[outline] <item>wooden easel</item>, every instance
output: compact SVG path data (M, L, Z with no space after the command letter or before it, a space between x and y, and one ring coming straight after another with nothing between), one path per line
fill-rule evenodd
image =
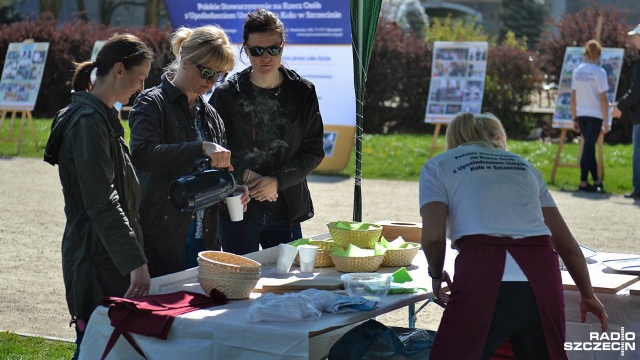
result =
M432 144L430 148L430 152L429 157L430 158L433 156L435 149L439 149L444 147L442 146L437 145L437 140L441 129L442 123L435 123L435 126L432 140Z
M11 113L10 121L7 130L7 136L3 138L0 138L0 142L17 142L17 155L20 154L24 137L25 122L28 122L32 135L36 151L40 151L37 140L35 125L33 121L31 112L30 110L12 109L2 109L0 117L0 131L3 130L4 123L8 113ZM17 138L13 137L14 126L17 113L21 113L20 128L19 134Z
M560 137L558 145L558 149L555 157L554 164L552 170L550 179L551 183L555 183L555 175L558 167L566 167L579 168L580 166L579 164L582 153L584 140L582 138L580 141L580 147L576 163L561 163L560 158L568 129L574 131L573 129L562 128ZM603 160L604 134L600 133L597 142L597 155L598 153L597 166L598 178L602 181L604 178L605 173Z

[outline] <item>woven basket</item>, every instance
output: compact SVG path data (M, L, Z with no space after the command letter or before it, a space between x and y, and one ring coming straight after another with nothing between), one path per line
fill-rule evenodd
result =
M317 255L314 267L318 268L323 267L329 267L334 266L334 264L330 256L330 254L332 250L322 249L318 249ZM300 261L299 254L296 254L295 260L295 264L299 266L300 265Z
M207 270L215 271L216 270L226 270L234 272L259 272L261 267L260 263L240 255L218 251L203 251L198 254L198 258L197 260L199 265Z
M411 243L418 245L407 249L387 249L384 255L384 259L381 264L381 266L386 267L394 267L407 266L411 265L413 260L420 250L420 246L416 243Z
M375 243L379 240L382 229L382 225L371 224L368 230L352 230L335 228L336 222L329 222L327 225L332 238L337 245L345 248L352 244L364 249L372 249L375 247ZM352 225L355 222L344 222Z
M203 290L207 295L214 288L225 294L228 299L243 299L248 298L258 282L258 279L241 280L217 277L210 277L198 275L198 279Z
M260 279L261 275L261 272L251 273L234 272L226 271L210 271L202 267L198 267L198 275L205 277L232 279L245 280Z
M350 273L355 272L373 272L377 270L384 259L384 255L371 256L361 257L353 257L330 255L333 262L335 265L337 271Z

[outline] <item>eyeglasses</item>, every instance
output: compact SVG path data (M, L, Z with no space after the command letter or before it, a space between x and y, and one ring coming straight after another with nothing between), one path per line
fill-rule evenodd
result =
M254 57L259 57L263 55L265 51L271 56L276 56L280 54L282 50L282 44L278 45L277 45L266 47L248 47L249 54Z
M201 73L200 75L202 79L207 80L211 80L209 79L215 78L216 82L220 82L224 80L227 75L227 73L226 72L218 71L208 68L204 67L203 65L194 63L194 65Z

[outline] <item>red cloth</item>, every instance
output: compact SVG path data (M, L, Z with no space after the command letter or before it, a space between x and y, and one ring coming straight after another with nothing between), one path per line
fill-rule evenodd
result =
M213 288L209 298L205 295L197 293L182 291L172 293L132 298L107 297L102 300L102 305L109 307L108 314L111 321L111 325L115 328L103 354L102 359L106 358L109 352L121 334L125 337L134 348L143 356L142 352L129 334L129 332L166 340L169 331L175 317L182 314L197 310L227 303L226 295Z
M497 297L501 283L506 256L507 249L527 277L535 295L546 342L552 360L568 359L564 349L565 333L565 323L563 289L557 256L552 248L549 236L540 236L518 239L480 235L464 236L459 241L459 253L456 259L454 279L451 289L451 295L444 312L429 359L439 359L476 360L481 358L492 318Z

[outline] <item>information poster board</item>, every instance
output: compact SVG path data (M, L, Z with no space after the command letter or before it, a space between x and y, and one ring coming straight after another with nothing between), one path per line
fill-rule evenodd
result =
M283 1L258 2L247 0L201 2L197 0L186 0L180 1L164 0L173 27L185 26L192 27L215 24L224 29L237 49L236 67L233 72L242 70L251 64L246 54L240 55L243 42L242 35L242 27L248 13L254 11L259 7L274 12L285 25L286 42L282 57L283 64L315 84L325 131L324 137L325 158L317 169L324 170L340 170L346 167L353 147L356 114L349 1L324 0L308 1L287 0Z
M33 42L31 43L10 43L7 52L0 82L0 108L12 110L26 110L30 111L34 108L41 83L44 71L49 44L48 42Z
M435 42L434 46L429 94L425 119L426 123L449 123L458 112L470 112L476 114L480 113L482 104L486 73L488 42Z
M573 120L571 110L571 92L573 71L577 66L583 62L584 47L567 47L561 72L557 98L556 107L553 117L552 128L562 128L573 129ZM624 53L624 49L618 48L602 48L601 57L599 65L606 71L609 88L606 95L609 103L614 101L620 75ZM609 107L609 119L607 119L610 126L612 121L612 113L613 109Z

